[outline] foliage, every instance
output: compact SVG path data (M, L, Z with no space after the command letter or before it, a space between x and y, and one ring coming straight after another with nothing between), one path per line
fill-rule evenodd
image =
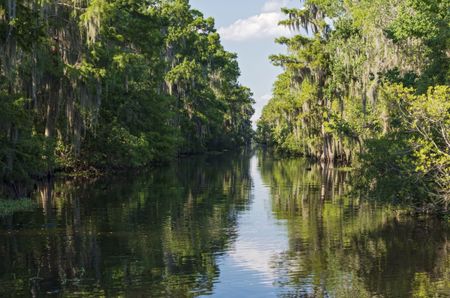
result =
M448 50L450 10L449 1L405 0L350 1L311 0L305 1L302 9L282 9L289 17L280 24L296 29L303 29L309 34L277 39L277 42L287 45L288 55L271 56L271 60L285 69L274 86L273 98L265 108L258 124L257 140L279 151L307 156L329 163L356 163L358 155L363 157L363 169L367 171L367 182L375 189L379 186L397 186L399 195L392 199L412 203L422 210L448 210L449 194L449 114L449 59Z
M247 144L252 134L250 119L253 113L251 92L238 83L239 69L235 55L224 50L212 18L204 18L201 12L191 9L187 0L118 0L108 1L104 0L22 1L13 0L0 3L0 179L15 182L48 173L58 169L135 167L172 158L177 155L229 148Z
M390 132L376 139L367 140L366 146L367 150L362 156L365 165L363 175L366 181L365 185L370 185L369 190L374 190L378 197L383 197L387 200L386 193L395 194L390 198L396 201L409 201L421 211L447 211L450 200L450 144L448 140L450 133L450 88L446 86L430 87L426 94L416 95L411 88L405 88L400 85L395 85L385 89L382 95L383 100L390 103L389 112L389 120Z

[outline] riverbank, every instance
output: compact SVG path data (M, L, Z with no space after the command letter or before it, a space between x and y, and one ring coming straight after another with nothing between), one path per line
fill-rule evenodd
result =
M342 1L307 1L300 6L282 10L287 18L279 23L297 32L294 36L277 38L276 42L287 47L287 54L273 55L270 58L274 65L282 67L282 72L274 83L273 93L258 122L257 140L281 152L312 157L320 162L353 164L359 161L365 187L376 194L384 192L387 185L395 194L384 200L396 203L405 203L425 213L448 213L450 206L450 88L448 39L450 30L448 3L440 0L430 2L403 0L360 1L353 3ZM311 30L315 34L307 34Z
M221 151L213 150L199 153L181 154L171 159L150 162L144 165L135 166L127 165L129 166L102 167L88 166L84 165L79 167L70 167L53 169L51 172L44 172L40 175L34 175L24 180L15 183L10 181L3 181L0 185L0 196L10 200L17 200L21 198L28 198L30 194L35 188L36 183L40 181L49 180L57 178L80 179L88 180L110 175L125 175L132 172L137 173L150 169L167 166L167 165L184 159L193 158L204 156L216 156L228 153L229 154L238 154L243 151L248 151L251 147L241 147L234 150L225 149Z
M251 120L254 101L250 90L239 83L240 71L236 54L225 50L212 18L204 17L200 11L192 9L188 1L135 1L131 4L121 1L83 1L74 6L52 1L35 2L14 0L0 3L0 180L11 184L13 196L21 197L24 192L20 185L55 171L76 172L145 167L152 163L168 160L180 153L193 153L224 148L232 148L244 145L250 141L252 134Z

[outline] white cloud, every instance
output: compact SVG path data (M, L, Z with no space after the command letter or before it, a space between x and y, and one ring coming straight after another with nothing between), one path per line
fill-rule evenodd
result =
M262 274L263 283L272 284L276 281L277 275L275 271L277 269L272 265L277 258L284 250L278 249L262 249L261 243L254 243L250 241L241 240L236 243L236 247L234 251L230 252L230 256L238 266L244 268L248 270L256 271Z
M252 16L246 19L240 19L227 27L222 27L218 30L223 40L235 41L239 41L268 38L272 38L282 36L289 36L292 34L289 29L278 25L279 21L283 20L285 17L281 12L266 12L258 15Z
M265 2L263 7L262 10L264 12L279 12L281 8L287 6L288 2L288 0L269 0Z
M232 41L243 41L268 38L272 39L276 37L285 36L292 36L293 34L288 28L278 25L278 23L287 17L279 10L283 7L288 6L293 0L267 0L264 4L261 10L261 13L257 15L251 16L245 19L240 19L228 26L219 28L219 32L223 40Z

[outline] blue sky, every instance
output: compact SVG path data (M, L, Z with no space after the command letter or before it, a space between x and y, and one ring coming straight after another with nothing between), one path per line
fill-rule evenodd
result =
M253 118L254 121L259 118L261 110L270 98L273 83L282 69L271 65L268 59L269 55L286 52L284 47L274 44L274 38L281 36L288 36L292 34L288 29L277 25L280 20L286 18L280 11L280 7L291 7L300 5L300 1L296 0L191 0L190 2L192 7L203 12L205 16L214 18L224 46L226 50L237 53L241 72L240 82L244 85L250 87L253 93L256 101L255 108L256 112Z

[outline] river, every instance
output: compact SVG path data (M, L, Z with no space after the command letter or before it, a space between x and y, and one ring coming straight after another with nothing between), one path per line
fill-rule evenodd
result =
M322 168L301 159L276 159L258 150L254 153L232 153L184 159L161 168L88 180L59 179L38 184L33 198L38 204L34 210L0 217L0 297L78 297L82 296L131 297L366 297L450 297L450 224L438 220L409 217L398 212L391 206L370 201L356 196L352 190L353 172Z

